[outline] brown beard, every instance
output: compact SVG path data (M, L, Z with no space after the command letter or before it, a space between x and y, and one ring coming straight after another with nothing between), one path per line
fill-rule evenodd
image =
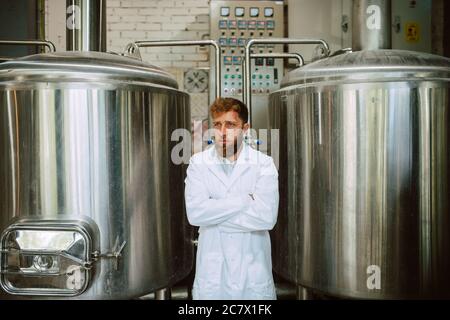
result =
M218 147L217 150L221 155L222 157L227 158L232 157L232 156L237 154L237 153L241 147L243 142L243 139L238 136L239 137L236 137L232 146L230 146L224 145L220 151Z

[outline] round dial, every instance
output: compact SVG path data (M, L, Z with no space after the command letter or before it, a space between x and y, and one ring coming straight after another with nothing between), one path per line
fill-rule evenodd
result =
M200 93L205 91L208 87L208 73L206 70L198 69L191 69L186 72L184 78L184 88L190 93Z

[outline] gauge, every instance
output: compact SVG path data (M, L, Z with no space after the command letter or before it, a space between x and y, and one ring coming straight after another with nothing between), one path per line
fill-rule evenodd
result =
M230 14L230 8L228 7L221 7L221 16L224 17L228 17Z
M273 17L274 13L274 9L270 7L266 7L264 10L264 16L267 17Z
M208 72L202 69L190 69L185 73L184 80L184 88L190 93L198 93L205 92L208 87L208 76L209 78Z
M243 17L245 13L245 9L242 7L236 7L235 12L235 16L238 17Z
M259 8L256 8L254 7L250 9L250 16L253 17L258 17L259 15Z

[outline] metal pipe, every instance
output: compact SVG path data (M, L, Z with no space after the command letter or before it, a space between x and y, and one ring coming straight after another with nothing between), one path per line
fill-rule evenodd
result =
M275 283L277 299L282 300L293 300L299 298L297 285L286 282L277 282ZM192 299L191 287L184 285L180 286L177 286L170 288L170 300L188 300ZM138 298L140 300L166 300L162 299L167 293L163 291L168 289L162 289Z
M297 285L297 300L313 300L314 298L312 292L307 288L299 285L298 287Z
M265 58L284 59L296 59L299 63L298 65L299 67L304 65L304 59L300 54L296 53L264 53L260 54L251 54L251 59L260 58Z
M245 75L244 79L250 74L251 70L250 56L251 52L251 46L258 44L316 44L320 45L324 48L324 52L325 56L329 56L330 52L329 46L327 42L321 39L300 39L280 38L260 39L253 39L249 40L245 48L245 71ZM244 81L244 100L249 110L249 122L251 126L252 113L251 98L250 86Z
M52 42L45 40L0 40L0 45L29 45L44 46L48 48L50 52L54 52L56 51L56 47L55 46Z
M275 284L276 290L277 300L296 300L297 298L297 285L293 283L287 282L282 282L276 281Z
M339 55L347 53L349 53L353 52L353 49L351 48L342 48L344 49L340 49L330 54L330 57Z
M68 51L95 51L106 52L106 0L66 0L66 12L67 16L66 31L66 45Z
M155 293L155 300L171 300L171 289L169 288L162 288L164 289L157 290Z
M353 7L352 48L357 51L362 50L391 49L391 0L353 0Z
M46 38L45 31L45 0L37 0L36 6L36 10L37 30L36 35L38 40L43 40ZM41 49L40 53L46 52L45 51L45 49Z
M165 299L162 299L166 293L163 291L168 289L166 289L158 290L141 297L140 297L136 299L143 300L169 300L167 299L174 300L186 300L190 299L191 295L190 294L190 288L186 286L177 286L169 289L170 293L170 297Z
M142 60L139 48L146 47L152 47L175 46L202 46L207 45L213 47L215 51L215 79L216 77L215 86L216 98L221 96L221 54L220 47L216 41L212 40L151 40L149 41L138 41L128 44L125 50L125 54Z
M265 53L261 54L251 54L249 59L264 58L284 59L288 59L291 58L298 60L298 67L300 67L304 65L304 59L300 54L296 53ZM250 73L246 73L245 70L246 68L246 64L244 60L243 63L243 73L244 71L243 78L244 87L245 89L247 85L251 93L252 89L251 80L250 77L251 77Z

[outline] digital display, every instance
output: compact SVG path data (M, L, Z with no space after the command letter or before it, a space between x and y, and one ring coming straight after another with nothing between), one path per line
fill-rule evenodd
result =
M235 20L229 20L228 23L228 28L231 29L236 29L237 27L237 21Z
M246 44L246 39L244 38L239 38L238 41L238 46L245 46Z
M233 64L236 65L240 65L242 62L242 57L240 56L233 56Z
M245 20L238 20L238 28L241 29L246 29L247 27L247 21Z
M269 7L268 7L264 9L264 16L267 17L273 17L274 13L274 9Z
M237 38L230 38L229 41L229 45L232 46L237 46Z
M228 17L230 14L230 8L228 7L221 7L221 16L224 17Z
M224 56L223 59L224 61L224 65L232 65L232 56Z
M228 44L228 42L227 38L219 38L219 45L222 46L227 46Z
M219 29L227 29L228 25L228 21L226 20L220 20L219 23Z
M259 8L256 8L254 7L250 9L250 16L253 17L258 17L259 15Z
M235 10L235 16L238 17L243 17L245 13L245 9L242 7L237 7Z

